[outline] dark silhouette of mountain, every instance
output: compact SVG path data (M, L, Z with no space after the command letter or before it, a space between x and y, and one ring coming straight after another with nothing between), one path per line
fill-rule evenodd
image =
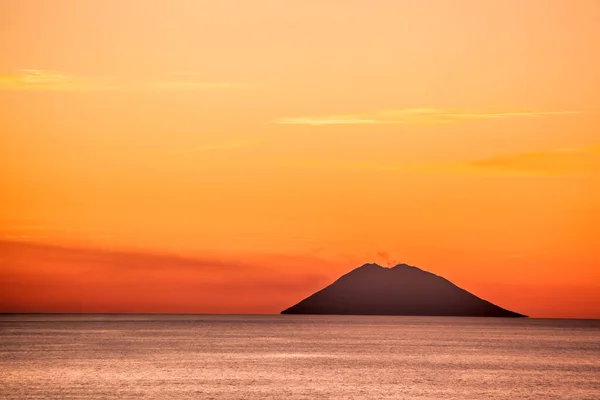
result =
M402 315L425 316L506 317L525 317L527 316L504 309L463 290L444 278L409 265L401 264L391 268L386 268L376 264L366 264L342 276L335 282L282 312L282 314L327 314L350 315Z

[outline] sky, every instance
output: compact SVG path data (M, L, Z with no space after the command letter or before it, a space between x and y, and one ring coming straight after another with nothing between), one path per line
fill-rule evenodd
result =
M1 0L0 13L0 312L100 312L277 313L366 262L411 264L444 277L486 300L533 317L600 318L600 23L600 4L594 0L481 1L477 0L353 0L157 1Z

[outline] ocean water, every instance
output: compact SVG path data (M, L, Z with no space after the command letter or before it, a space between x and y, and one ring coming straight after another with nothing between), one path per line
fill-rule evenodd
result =
M384 399L600 399L600 321L425 317L268 315L263 316L163 315L2 315L0 319L0 399Z

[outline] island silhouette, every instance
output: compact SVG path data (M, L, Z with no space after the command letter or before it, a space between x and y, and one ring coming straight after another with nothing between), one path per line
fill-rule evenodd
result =
M342 276L333 283L296 304L282 311L281 314L320 314L343 315L396 315L419 316L500 317L516 318L527 316L500 307L478 297L459 287L442 277L406 264L400 264L390 268L370 263L357 268Z

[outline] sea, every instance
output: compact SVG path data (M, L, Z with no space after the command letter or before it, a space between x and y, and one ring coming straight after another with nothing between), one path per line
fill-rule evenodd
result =
M600 320L576 320L371 316L247 315L29 315L0 315L0 399L272 399L545 399L600 399Z

